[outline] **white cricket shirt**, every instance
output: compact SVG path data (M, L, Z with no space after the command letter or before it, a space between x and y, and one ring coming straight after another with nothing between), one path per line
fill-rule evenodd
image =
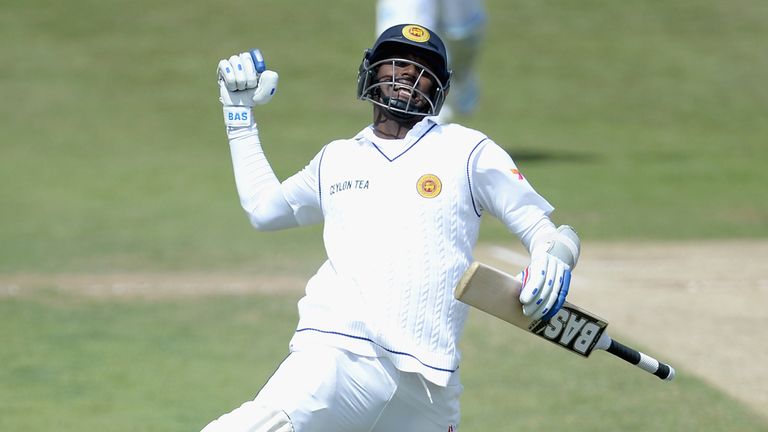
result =
M290 347L293 351L312 344L332 345L365 356L386 356L401 370L419 373L432 382L444 386L461 361L458 345L469 307L453 299L454 286L472 260L472 251L476 243L482 214L487 212L498 218L527 245L535 231L543 225L553 227L547 216L553 209L527 182L506 152L480 132L454 124L440 125L427 117L415 126L402 141L376 138L370 126L351 139L333 141L324 147L306 168L282 183L282 192L300 224L324 221L323 237L328 259L308 282L305 295L299 302L300 319Z

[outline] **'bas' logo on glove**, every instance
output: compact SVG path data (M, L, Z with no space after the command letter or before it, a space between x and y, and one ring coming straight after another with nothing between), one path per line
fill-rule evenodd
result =
M223 110L225 123L229 127L246 127L251 125L251 117L250 108L246 107L230 106L225 106Z
M228 115L228 120L231 121L235 121L239 120L246 121L248 120L248 113L246 112L229 112Z

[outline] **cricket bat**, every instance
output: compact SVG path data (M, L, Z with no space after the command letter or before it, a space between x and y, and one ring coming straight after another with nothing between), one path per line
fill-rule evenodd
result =
M456 299L556 344L576 354L587 357L596 349L606 351L666 381L672 380L676 374L674 368L648 355L620 343L609 336L606 330L609 322L567 302L566 302L554 317L547 321L534 320L524 315L518 298L523 284L518 278L480 262L473 262L455 287L454 295Z

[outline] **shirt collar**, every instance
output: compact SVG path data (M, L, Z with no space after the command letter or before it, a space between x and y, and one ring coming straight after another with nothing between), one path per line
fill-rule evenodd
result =
M412 142L417 140L436 124L434 117L425 117L410 130L403 139L406 142ZM376 136L374 132L373 125L371 124L359 132L354 138L355 140L364 139L373 143L380 142L385 139Z

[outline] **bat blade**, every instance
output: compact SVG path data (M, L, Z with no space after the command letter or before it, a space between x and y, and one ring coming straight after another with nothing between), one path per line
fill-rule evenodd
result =
M454 297L460 301L483 311L526 330L533 320L523 314L521 305L518 299L522 286L521 280L485 264L478 262L473 262L463 275L454 291Z
M534 320L524 315L518 298L523 285L519 279L500 270L479 262L474 262L464 274L453 293L456 299L512 324L556 344L561 347L585 357L590 355L608 324L606 321L586 311L566 302L557 314L548 321Z
M672 380L676 374L674 368L612 339L606 331L609 322L566 301L556 315L547 321L530 319L523 314L522 305L518 298L523 285L520 279L495 268L479 262L473 262L463 275L454 291L454 298L523 329L583 357L588 357L594 349L604 350L666 381Z

